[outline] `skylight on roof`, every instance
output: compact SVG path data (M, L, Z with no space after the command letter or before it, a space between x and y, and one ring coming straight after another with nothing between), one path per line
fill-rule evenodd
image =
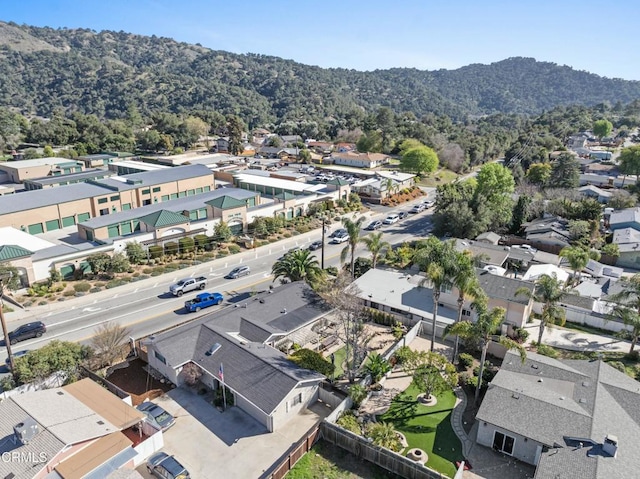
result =
M218 343L215 343L206 353L207 356L211 356L222 346Z

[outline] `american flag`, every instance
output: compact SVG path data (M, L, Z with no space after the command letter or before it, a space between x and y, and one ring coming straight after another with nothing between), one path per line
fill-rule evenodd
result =
M224 381L224 376L223 365L221 362L219 369L218 375L221 381Z

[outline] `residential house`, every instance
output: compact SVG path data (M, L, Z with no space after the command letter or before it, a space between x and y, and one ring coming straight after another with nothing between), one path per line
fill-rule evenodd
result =
M330 309L303 281L287 284L261 294L236 299L235 304L191 323L182 325L152 338L146 344L150 365L178 387L184 383L183 367L190 362L198 365L203 372L202 382L214 390L225 385L233 396L234 404L258 421L270 432L283 428L289 420L317 400L319 383L324 379L322 375L302 368L288 360L287 356L274 347L287 341L295 341L296 336L324 318Z
M498 234L492 231L488 232L482 233L475 238L476 241L493 245L498 245L499 242L501 238L502 237Z
M458 252L468 251L482 265L486 265L503 266L509 256L510 247L506 246L494 245L486 242L466 239L455 239L455 247Z
M517 353L511 351L506 354L501 368L491 383L476 417L478 425L477 443L536 466L535 479L605 479L634 477L640 458L640 450L637 446L637 438L640 434L640 391L637 381L600 360L557 360L529 352L523 363Z
M534 246L542 245L549 246L554 246L562 248L570 245L571 235L568 226L568 220L560 217L548 217L534 220L523 224L526 241Z
M389 163L389 157L381 153L361 153L349 151L343 153L339 151L332 153L331 158L333 164L339 165L350 166L360 168L375 168Z
M545 275L555 277L560 281L564 283L569 279L569 273L563 269L555 265L551 264L537 264L529 267L522 277L522 280L536 282L541 276Z
M280 135L279 137L281 140L283 145L289 147L293 146L299 143L303 143L303 138L299 135Z
M64 479L107 478L111 472L120 469L133 469L147 457L139 457L131 427L142 425L145 415L88 378L77 382L61 387L12 395L0 402L0 455L4 458L0 462L0 476L5 478L22 479L60 478ZM4 460L18 456L19 460Z
M618 170L616 165L610 164L604 164L597 161L589 164L585 166L584 171L585 174L592 174L608 176L608 177L612 176L614 177L618 175Z
M612 192L608 190L602 189L594 185L586 185L579 188L578 190L582 196L589 198L593 198L602 203L607 203L613 194Z
M610 215L609 222L610 229L614 231L625 228L631 228L637 231L640 231L640 207L636 207L613 211Z

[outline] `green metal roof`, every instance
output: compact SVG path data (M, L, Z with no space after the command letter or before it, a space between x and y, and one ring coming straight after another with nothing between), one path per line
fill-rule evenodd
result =
M236 208L246 206L246 202L242 200L237 199L227 195L205 202L209 205L222 210Z
M6 261L27 256L29 256L34 253L31 251L16 245L4 245L0 247L0 261Z
M293 194L285 191L276 195L275 194L275 198L285 200L293 199L297 196Z
M156 228L161 227L169 226L186 223L190 221L189 218L181 214L176 213L166 210L161 210L139 218L140 221L148 225Z
M341 178L335 178L331 180L326 183L330 185L344 186L349 184L347 181Z

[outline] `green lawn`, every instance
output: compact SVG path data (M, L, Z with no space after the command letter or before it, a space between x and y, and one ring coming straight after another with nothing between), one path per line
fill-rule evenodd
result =
M455 180L459 176L455 173L447 169L439 169L438 171L422 178L419 185L423 186L432 187L436 187L440 185L449 183Z
M334 378L338 378L345 373L344 369L346 357L346 346L334 351L334 361L335 367ZM327 355L326 359L330 361L330 355Z
M285 475L286 479L315 479L319 478L328 479L390 479L399 477L377 466L366 461L359 460L348 452L336 446L321 440L313 446L311 450L297 462L295 466Z
M409 448L419 448L427 452L428 456L427 466L452 478L455 474L455 461L463 460L461 443L453 431L451 424L451 416L456 397L453 391L448 391L437 396L438 402L436 406L430 407L417 403L416 398L420 391L412 384L408 389L394 399L388 412L381 416L379 420L393 423L396 429L406 436Z

